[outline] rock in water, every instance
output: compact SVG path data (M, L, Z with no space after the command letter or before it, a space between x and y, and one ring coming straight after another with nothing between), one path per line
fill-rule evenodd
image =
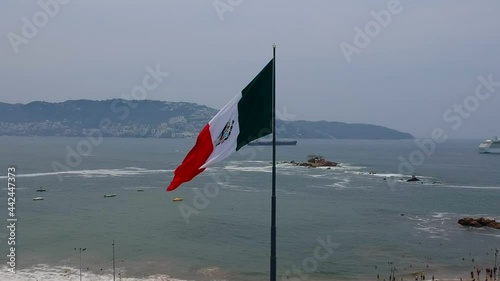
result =
M405 180L408 182L413 182L420 181L420 179L419 179L413 175L412 174L412 178Z
M497 229L500 229L500 222L496 222L495 220L482 217L477 219L469 217L466 217L459 220L458 219L458 223L465 226L478 227L489 227Z
M323 156L319 155L309 155L308 158L307 162L304 162L300 163L294 162L293 164L300 166L311 167L315 168L316 167L334 167L338 165L338 163L324 159Z

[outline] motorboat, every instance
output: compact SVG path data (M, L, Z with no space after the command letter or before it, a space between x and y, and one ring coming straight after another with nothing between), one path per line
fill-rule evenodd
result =
M36 188L36 192L44 192L47 190L41 187L40 186L37 190Z
M183 198L181 197L177 197L173 199L173 202L176 202L183 201Z
M104 195L105 198L114 197L116 197L116 194L108 194Z
M43 197L36 197L32 199L34 200L33 201L45 200L44 199Z

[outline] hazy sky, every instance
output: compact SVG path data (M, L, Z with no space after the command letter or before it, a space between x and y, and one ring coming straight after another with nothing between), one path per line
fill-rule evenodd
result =
M272 57L272 44L277 43L277 81L278 111L288 113L290 119L321 120L368 123L386 126L408 132L420 137L429 137L434 128L442 128L449 136L487 138L500 133L500 0L467 1L453 0L448 1L386 0L359 1L310 0L306 1L278 0L212 0L200 1L178 0L63 0L20 1L16 0L1 0L0 8L0 102L25 103L35 100L60 101L71 99L109 99L129 95L135 86L141 85L149 66L170 73L158 87L147 92L147 99L194 102L220 108L242 89ZM480 86L479 76L495 81L488 86ZM342 44L352 51L349 63L341 48ZM461 113L453 105L468 103Z

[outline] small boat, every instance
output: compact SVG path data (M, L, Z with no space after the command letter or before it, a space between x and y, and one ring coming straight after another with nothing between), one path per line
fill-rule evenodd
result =
M176 202L183 201L183 198L179 197L177 197L173 199L173 202Z
M137 192L143 192L145 190L143 189L137 189Z
M33 201L45 200L44 199L43 197L36 197L32 199L34 200Z
M116 197L116 194L108 194L104 195L105 198L112 197Z
M36 188L36 192L44 192L47 190L41 187L40 186L37 190Z
M481 153L500 153L500 139L497 137L496 137L491 140L486 140L480 144L478 148L480 154Z

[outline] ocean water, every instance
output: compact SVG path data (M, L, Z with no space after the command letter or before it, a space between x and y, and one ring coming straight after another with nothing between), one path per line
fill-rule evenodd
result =
M123 139L107 138L95 145L82 138L0 137L1 172L0 209L0 280L79 280L80 255L74 248L86 248L81 257L83 280L112 280L112 239L116 241L116 277L125 280L269 280L271 147L246 147L216 167L208 169L192 181L169 193L165 191L175 169L194 143L194 139ZM391 268L396 267L396 279L414 280L415 272L424 271L428 279L432 276L451 279L466 278L473 267L493 267L494 259L493 248L500 248L500 231L492 229L469 229L456 224L464 216L485 216L500 219L500 155L484 155L476 153L480 140L450 140L436 146L433 152L412 160L417 166L400 166L402 160L418 154L419 148L414 141L299 140L298 146L278 146L277 156L280 163L277 167L278 280L376 280L377 274L387 279ZM16 274L7 272L7 168L10 164L17 168L16 211L18 219L16 231ZM342 165L330 169L297 167L280 161L304 161L309 154L319 154ZM400 180L408 178L413 173L423 182L410 183ZM78 151L85 153L80 159L67 151ZM172 202L173 197L184 197L183 202ZM48 190L43 193L34 191L41 186ZM44 201L32 201L36 196L44 196ZM117 194L112 198L104 198L104 194Z

